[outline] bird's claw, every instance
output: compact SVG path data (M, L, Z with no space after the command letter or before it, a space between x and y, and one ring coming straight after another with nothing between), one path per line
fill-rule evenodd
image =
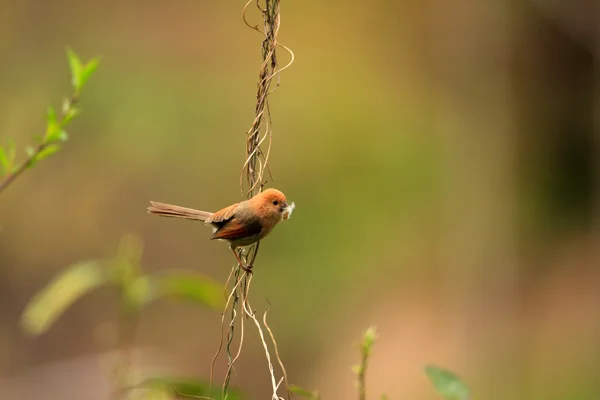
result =
M241 267L246 273L251 274L252 274L253 271L252 270L253 266L251 265L246 266L242 265L240 265Z

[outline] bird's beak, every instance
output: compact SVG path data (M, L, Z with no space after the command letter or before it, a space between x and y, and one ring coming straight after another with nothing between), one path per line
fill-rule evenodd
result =
M286 204L283 208L283 219L286 220L290 218L292 213L295 208L295 203L293 202L290 204Z

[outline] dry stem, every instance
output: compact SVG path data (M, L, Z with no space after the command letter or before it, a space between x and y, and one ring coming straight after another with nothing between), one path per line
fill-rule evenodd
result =
M268 97L279 85L279 80L273 90L270 83L294 62L294 54L290 49L278 43L277 38L280 26L279 0L264 0L264 8L259 4L260 0L248 0L243 10L243 21L252 29L264 35L262 46L262 63L259 72L254 119L246 135L246 159L243 165L240 177L240 189L243 195L250 198L262 191L265 184L265 171L272 175L268 164L272 142L272 123ZM229 384L234 365L241 353L244 339L244 317L252 319L258 330L268 363L273 391L273 400L281 400L277 392L283 381L289 390L287 376L278 352L274 336L266 323L266 311L262 321L268 331L274 346L278 362L283 372L283 377L277 381L265 336L260 323L251 307L249 300L249 292L253 274L241 273L241 266L236 262L228 279L227 287L232 286L221 321L221 341L218 350L213 359L211 370L211 389L215 362L223 347L223 333L226 312L230 309L230 321L226 349L228 357L228 366L222 389L223 398L227 398ZM263 30L249 24L246 17L247 8L254 1L263 16ZM247 265L253 265L258 252L260 241L249 248L247 254L237 253L241 260ZM276 52L277 46L284 49L291 54L291 60L283 69L278 67ZM231 346L234 338L236 318L240 318L240 342L236 354L232 357ZM261 147L267 142L266 153ZM238 306L240 312L235 311Z

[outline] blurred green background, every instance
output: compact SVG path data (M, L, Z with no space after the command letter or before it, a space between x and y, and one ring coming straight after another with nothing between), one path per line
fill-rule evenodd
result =
M254 270L253 304L259 312L270 306L270 322L292 383L320 390L324 399L348 399L356 396L350 367L358 358L357 343L366 326L375 325L380 333L367 376L370 398L385 392L393 399L436 399L421 369L429 361L449 367L468 381L479 399L600 399L600 268L600 173L600 45L593 3L530 1L320 2L282 2L280 41L295 50L296 63L281 76L281 86L271 97L274 136L270 161L276 186L298 205L293 216L264 241ZM150 217L144 211L150 199L212 211L240 199L238 179L245 156L245 134L253 119L261 37L242 24L242 1L25 1L0 1L0 143L14 137L20 150L45 128L44 113L49 102L57 106L70 89L64 46L70 45L85 59L101 54L101 65L84 90L81 116L70 126L70 142L17 181L0 196L0 397L9 399L105 399L108 392L108 379L97 361L107 327L115 318L115 299L109 290L99 290L74 305L47 334L35 339L25 336L18 328L18 317L31 296L67 265L79 260L112 256L123 234L133 232L145 242L143 265L148 272L180 267L201 272L224 284L233 261L227 246L206 240L210 230L196 223ZM159 301L145 311L136 338L144 368L208 377L211 357L218 346L220 314L195 307ZM254 329L248 329L245 348L233 381L255 399L270 395L270 386L263 352ZM258 13L250 13L250 21L261 22Z

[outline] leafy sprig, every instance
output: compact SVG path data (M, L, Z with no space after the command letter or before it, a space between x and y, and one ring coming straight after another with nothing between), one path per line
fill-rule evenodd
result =
M46 115L46 129L44 134L37 139L37 144L25 148L26 158L21 163L16 163L16 148L13 141L9 141L6 147L0 146L0 193L5 189L28 169L33 167L37 163L60 150L62 143L69 139L65 129L80 113L77 103L83 88L97 68L100 61L97 56L84 64L72 49L67 48L67 58L71 73L71 80L73 91L71 95L64 99L59 115L53 107L49 105Z

